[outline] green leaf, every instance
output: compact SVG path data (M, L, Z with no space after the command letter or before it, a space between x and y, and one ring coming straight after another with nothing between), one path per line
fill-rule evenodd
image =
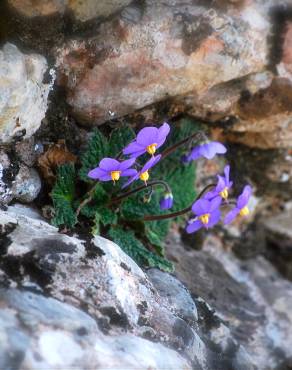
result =
M142 243L138 240L132 230L125 230L119 226L109 230L109 237L123 249L137 264L141 266L156 267L166 271L173 271L173 264L162 257L158 256L146 249Z
M156 178L162 179L168 183L172 190L174 199L174 205L170 211L173 212L180 210L190 205L195 198L196 194L195 189L195 170L196 170L194 162L187 164L182 164L181 159L182 155L187 151L185 147L177 150L164 159L153 169L152 176ZM191 119L183 119L173 126L167 144L172 145L184 139L197 132L202 130L202 126L198 122Z
M94 219L94 224L91 230L91 233L94 235L100 235L100 223L101 217L99 213L96 213Z
M75 169L73 163L70 163L59 166L57 173L57 177L56 182L52 190L51 195L53 201L53 205L55 210L55 215L52 220L52 224L56 226L66 226L72 228L76 223L76 219L75 212L73 207L73 203L75 190Z
M99 208L98 212L100 216L100 222L105 226L109 225L116 224L118 219L117 214L112 210L108 208L102 207L100 208Z
M169 220L162 220L158 221L151 221L145 222L145 234L147 238L152 245L159 248L158 249L158 250L161 255L164 255L164 241L167 235L169 230L170 222Z
M79 172L79 176L83 181L90 182L92 181L87 175L90 170L98 166L100 160L108 155L109 148L108 147L108 142L104 135L97 129L95 129L87 147L86 151L81 155L81 168Z
M106 204L109 198L108 194L104 188L100 183L95 184L95 189L91 202L84 206L81 210L81 214L86 217L89 218L94 218L96 214L103 205Z
M121 151L124 148L135 138L135 132L128 126L122 126L112 131L109 142L109 155L112 157L116 157Z

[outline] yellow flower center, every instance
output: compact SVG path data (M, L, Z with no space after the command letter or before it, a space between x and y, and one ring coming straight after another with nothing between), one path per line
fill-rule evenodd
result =
M111 177L114 182L119 180L121 172L122 171L111 171Z
M247 206L246 206L242 208L239 213L241 217L242 216L246 216L249 215L250 212Z
M228 188L226 187L219 193L222 198L226 200L227 199L229 194L228 193Z
M150 145L148 145L146 149L149 154L151 155L155 154L156 150L156 148L158 144L154 143Z
M204 214L198 217L198 219L205 225L207 225L209 222L210 214Z
M149 179L149 175L148 171L144 171L146 172L141 173L139 177L140 177L141 180L145 182Z

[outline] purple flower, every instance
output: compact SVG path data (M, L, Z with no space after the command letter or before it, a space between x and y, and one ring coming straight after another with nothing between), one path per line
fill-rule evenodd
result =
M140 130L135 140L128 145L123 151L123 155L129 155L133 158L136 158L141 155L147 152L151 155L154 155L157 149L163 145L170 130L170 126L165 122L160 128L152 127L146 127Z
M223 177L219 175L217 176L218 180L216 187L212 190L206 193L203 198L206 199L211 200L215 198L215 197L219 197L222 202L222 199L226 200L228 197L229 193L229 189L232 187L233 183L229 178L230 170L230 166L228 165L224 167L224 172L225 176Z
M210 141L193 148L189 155L187 157L187 161L196 160L201 157L204 157L208 159L212 159L217 154L223 154L227 151L226 147L222 144L218 142L212 141Z
M250 212L247 206L248 203L252 192L252 188L248 185L246 185L243 190L243 191L239 197L238 197L236 206L234 209L227 213L226 217L225 215L224 223L227 224L231 223L237 216L238 214L241 216L247 216Z
M135 169L135 174L124 184L122 188L124 188L126 187L139 178L147 184L147 182L149 178L149 169L156 165L159 161L161 157L161 155L157 155L159 156L154 156L149 159L140 171L136 171Z
M163 211L164 210L172 208L173 204L173 197L172 193L165 193L161 199L160 200L160 207Z
M131 159L121 162L115 159L111 158L103 158L100 162L98 167L92 170L88 173L88 177L97 180L104 181L108 181L113 180L114 182L119 180L120 177L129 176L134 176L137 171L129 168L135 163L135 158Z
M192 210L196 216L193 220L190 220L188 225L186 229L187 233L192 233L197 231L203 227L207 229L213 226L219 222L221 216L219 208L221 200L217 197L210 201L206 199L200 199L195 202L192 206Z

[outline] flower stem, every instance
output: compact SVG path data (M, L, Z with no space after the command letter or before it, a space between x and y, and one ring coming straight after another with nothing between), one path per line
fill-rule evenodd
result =
M163 159L175 151L175 150L184 145L195 139L199 140L200 139L204 136L204 133L200 131L201 132L197 132L186 138L178 142L172 146L166 149L161 153L162 157L161 159Z
M190 212L192 207L193 203L200 199L202 196L207 190L216 186L216 184L210 184L204 188L195 199L190 206L179 211L167 214L157 215L147 215L143 217L143 221L152 221L168 219L177 217L186 213Z
M80 213L80 212L85 205L86 205L92 200L94 193L96 185L96 183L88 192L88 197L83 200L80 204L76 211L76 218L78 218L78 217Z
M132 195L145 189L149 187L152 187L158 185L163 185L167 193L172 193L172 192L169 186L165 181L160 180L156 180L140 186L125 193L124 193L117 197L112 199L110 202L110 204L118 202Z

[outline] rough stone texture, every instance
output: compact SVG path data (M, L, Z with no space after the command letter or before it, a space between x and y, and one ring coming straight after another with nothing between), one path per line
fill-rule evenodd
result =
M171 275L153 270L148 272L151 279L115 244L98 236L90 242L57 233L56 229L40 219L35 213L25 208L13 207L0 214L1 247L0 264L1 303L0 318L6 322L1 326L0 339L5 344L0 347L0 367L6 368L16 366L21 369L64 368L74 365L81 369L91 366L102 369L106 366L113 368L155 368L213 370L240 369L253 370L252 359L243 346L236 341L228 328L228 321L223 322L202 298L192 299L186 288ZM60 342L65 350L60 351Z
M276 215L262 221L264 227L266 238L267 247L266 254L267 256L276 266L283 275L292 281L292 209L289 208L280 214Z
M232 113L238 117L238 122L233 125L229 132L221 137L231 141L245 144L251 147L255 147L264 149L275 148L291 148L292 144L292 83L289 79L283 78L275 78L269 87L262 89L255 93L245 98L240 99L234 107Z
M9 5L15 8L16 11L27 17L32 17L53 15L56 13L62 14L66 11L72 11L76 19L83 22L98 17L107 17L121 9L130 3L132 0L61 0L8 0Z
M41 189L41 182L40 177L37 171L33 168L31 168L22 163L12 162L9 157L4 151L0 151L0 205L8 204L14 199L20 201L24 203L29 203L33 201L38 195Z
M283 43L282 52L282 59L280 63L278 64L277 69L280 76L288 78L292 81L292 22L290 21L291 22L287 22L285 30Z
M238 261L231 252L224 249L219 238L210 236L206 240L202 251L184 249L177 235L173 235L169 241L168 255L176 261L176 276L183 281L194 296L199 298L195 299L199 314L199 321L206 325L206 335L221 346L225 345L226 328L222 331L217 328L216 334L207 322L200 318L201 310L215 309L217 317L222 319L229 329L232 335L242 346L251 360L255 369L269 370L274 369L288 369L291 363L292 354L291 349L292 340L291 323L292 285L278 274L271 264L261 256L247 261ZM199 304L202 297L209 305ZM245 365L242 362L243 370Z
M10 142L15 137L30 137L38 128L45 115L47 107L47 98L52 85L43 83L44 74L47 69L47 64L45 58L36 54L23 54L14 44L6 43L0 51L0 143Z
M254 2L249 3L239 11L236 7L230 7L227 13L225 6L204 7L201 2L185 1L183 7L180 1L162 2L147 0L144 9L138 5L126 8L120 18L102 24L96 37L83 41L72 40L58 50L59 83L66 86L68 94L68 101L79 120L91 124L102 123L109 120L109 110L117 117L133 112L148 105L173 97L183 96L189 93L202 94L215 85L260 71L267 63L268 48L266 39L270 29L266 14L268 6Z

